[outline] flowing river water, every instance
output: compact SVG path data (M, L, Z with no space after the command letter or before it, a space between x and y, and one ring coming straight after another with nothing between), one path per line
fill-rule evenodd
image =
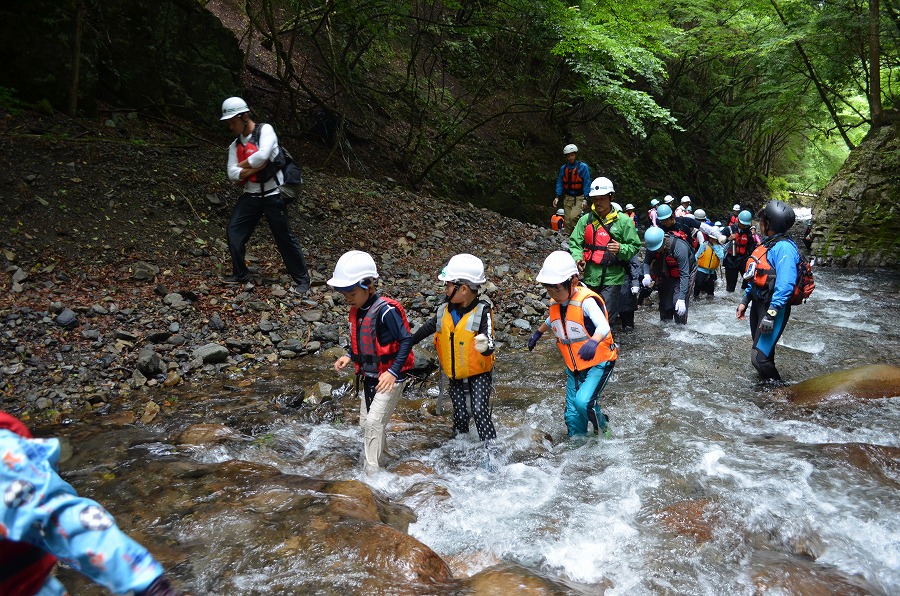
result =
M346 593L466 593L467 589L367 582L364 570L357 575L304 565L302 556L272 559L268 549L283 549L288 538L230 515L172 511L157 487L176 482L190 501L214 506L229 487L190 483L189 463L218 464L236 460L272 466L289 475L365 482L387 501L408 506L417 516L407 531L446 560L456 578L464 578L496 565L510 565L550 581L566 594L743 594L792 592L782 578L797 574L819 578L836 593L900 594L900 470L895 459L880 466L856 466L843 446L855 443L900 448L900 397L863 402L835 400L811 409L793 406L781 392L759 389L749 358L748 324L734 319L738 297L724 293L720 283L715 300L694 302L687 327L660 323L653 307L638 311L635 332L618 336L622 354L601 402L612 423L612 439L567 439L563 420L564 382L561 359L551 338L545 337L535 350L499 348L493 416L500 436L488 466L476 435L451 439L451 416L434 416L435 381L407 392L388 435L393 470L366 477L357 465L362 439L353 414L357 403L347 390L337 392L342 414L327 422L273 405L272 396L334 375L329 359L313 357L291 361L245 388L238 384L174 389L164 415L150 425L106 426L73 421L54 430L70 442L75 453L60 469L79 490L103 502L138 539L151 535L163 561L176 561L171 573L195 594ZM867 363L900 364L900 277L891 272L856 273L818 269L813 299L795 309L777 352L777 364L788 383ZM240 430L243 440L195 447L178 446L171 437L196 422L222 422ZM68 575L73 594L94 594L95 589Z

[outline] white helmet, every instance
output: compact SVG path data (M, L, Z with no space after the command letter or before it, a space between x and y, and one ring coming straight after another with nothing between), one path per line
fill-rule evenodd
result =
M376 265L371 255L363 251L357 250L352 250L343 254L339 259L336 264L332 278L327 281L328 285L337 288L346 288L351 287L363 280L370 278L378 278L378 274Z
M578 147L574 144L568 144L564 147L563 152L563 154L566 155L573 153L578 153Z
M666 195L664 198L664 202L665 204L669 204L673 202L674 201L674 197L671 195Z
M627 204L626 204L625 208L626 212L628 210L634 210L635 208L635 206L633 204L629 203Z
M690 203L691 201L690 197L686 195L682 197L680 202L683 204L686 203Z
M617 211L621 212L622 210L621 205L616 202L611 202L611 208L615 211Z
M560 216L564 216L565 212L564 213L564 209L558 209L556 213L556 215Z
M545 260L541 269L536 278L536 282L550 284L558 284L567 281L578 274L578 269L574 259L569 252L563 251L553 251Z
M590 197L606 195L614 192L613 182L605 177L598 177L592 182L589 194Z
M439 280L451 282L461 280L475 284L480 284L485 283L484 265L481 259L471 254L464 253L453 256L442 270L438 277Z
M249 108L246 102L241 97L229 97L222 103L222 116L219 120L227 120L241 113L249 112Z
M702 209L698 209L694 212L694 216L698 219L702 219L701 220L706 218L706 214L704 210Z
M735 204L733 207L734 212L735 211L739 211L741 210L741 206L739 204Z

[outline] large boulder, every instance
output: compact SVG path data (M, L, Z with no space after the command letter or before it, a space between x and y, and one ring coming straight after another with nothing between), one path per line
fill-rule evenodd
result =
M897 267L900 263L900 160L900 137L895 126L883 126L871 130L864 140L850 154L842 167L829 183L813 206L814 230L812 251L820 263L851 267L868 266Z
M835 372L813 378L792 386L788 390L788 396L793 403L804 406L816 405L824 400L839 397L846 397L852 399L876 399L900 396L900 367L888 365L868 365Z

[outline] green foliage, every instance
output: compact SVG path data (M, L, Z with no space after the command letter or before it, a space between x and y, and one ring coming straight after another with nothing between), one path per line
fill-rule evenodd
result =
M28 104L18 99L16 90L6 87L0 86L0 110L6 111L14 115L20 114L21 113L28 108Z

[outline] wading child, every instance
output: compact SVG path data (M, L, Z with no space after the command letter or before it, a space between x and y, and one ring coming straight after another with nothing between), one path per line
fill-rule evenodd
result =
M480 285L486 281L482 260L470 254L459 254L452 257L438 277L445 285L446 303L438 305L437 314L420 327L413 336L414 345L432 334L443 371L449 379L449 389L454 411L454 435L469 432L469 417L474 418L479 437L487 444L497 436L491 418L490 398L492 389L492 370L495 360L491 308L488 302L477 297ZM466 387L471 397L471 405L466 403Z
M598 400L613 370L617 356L617 347L613 340L604 303L600 296L581 284L578 279L578 268L570 253L556 250L546 258L536 279L544 286L553 301L548 318L530 337L528 347L531 352L544 332L552 329L557 339L557 344L567 368L566 401L565 419L569 436L587 434L587 423L591 422L595 434L603 433L604 437L611 437L608 416L602 414Z
M334 275L327 283L340 292L351 309L349 315L351 345L349 353L339 358L334 365L335 370L341 371L353 361L357 376L362 378L363 386L360 407L360 423L364 436L364 469L368 474L377 471L382 464L382 457L386 449L386 427L407 381L406 372L413 367L412 340L407 319L401 305L393 299L379 296L376 292L377 268L371 255L354 249L342 255L335 266Z

